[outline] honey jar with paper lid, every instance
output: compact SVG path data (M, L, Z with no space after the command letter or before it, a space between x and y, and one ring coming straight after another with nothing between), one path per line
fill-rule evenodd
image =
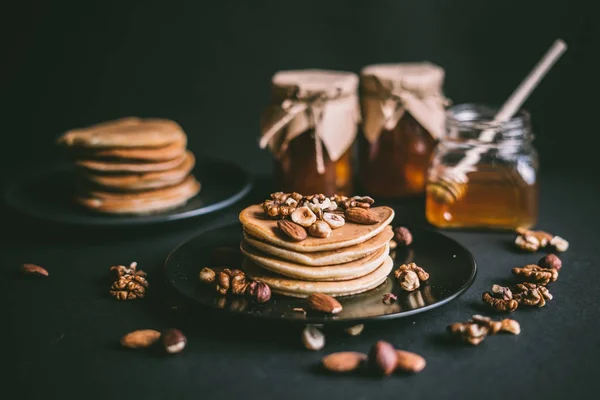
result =
M261 118L261 148L268 147L274 157L275 189L286 192L294 191L302 193L322 193L329 196L336 194L350 194L352 190L352 153L351 149L356 137L360 113L357 94L358 76L350 72L322 70L297 70L295 71L281 71L272 76L272 100L270 105L266 107Z
M444 132L445 108L448 102L443 93L444 69L429 62L414 63L382 64L368 66L362 69L360 76L361 133L359 137L359 173L362 189L371 195L386 198L396 198L425 194L426 172L437 142Z

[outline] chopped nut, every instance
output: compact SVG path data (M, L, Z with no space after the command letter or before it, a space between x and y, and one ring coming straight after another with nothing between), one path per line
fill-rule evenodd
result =
M200 271L199 276L200 281L207 284L211 284L215 282L216 277L216 273L210 268L205 267Z
M388 305L392 304L393 303L397 300L397 296L391 293L387 293L382 296L382 303Z
M528 251L533 252L537 251L540 247L540 242L535 236L529 235L520 235L515 238L515 243L520 249Z
M511 298L511 299L498 298L486 291L482 296L482 300L491 308L497 311L504 312L511 312L515 311L518 307L519 303L517 300Z
M294 308L291 310L295 312L302 313L304 315L306 315L307 314L305 309L301 308Z
M225 270L220 272L217 275L217 282L216 289L218 293L222 295L226 295L228 292L230 287L230 283L231 279L229 274L226 272L230 272Z
M269 301L271 297L271 289L267 284L263 282L254 281L247 285L246 291L246 295L256 302L259 303L265 303Z
M316 350L314 351L321 350L325 345L325 335L313 325L309 325L305 327L302 333L302 342L307 349L312 350Z
M361 334L364 329L364 324L359 324L347 328L346 327L345 332L351 336L357 336Z
M537 264L542 268L545 268L554 269L558 271L562 268L562 262L560 258L554 254L548 254L540 259Z
M521 330L520 325L516 320L508 319L503 319L501 322L501 331L507 332L516 335L520 334Z
M368 355L368 361L369 365L374 372L381 375L386 376L390 375L397 367L398 357L395 349L390 343L383 341L378 341L372 346Z
M332 372L348 372L356 370L360 366L362 362L366 361L367 355L363 353L355 352L339 352L337 353L333 353L326 356L321 360L321 362L324 368Z
M507 287L499 286L501 285L494 284L491 289L494 296L495 297L500 298L504 300L508 300L512 299L512 294L511 290Z
M552 245L556 250L560 252L564 252L568 250L569 246L569 242L559 236L554 236L550 241L550 245Z
M144 298L146 294L146 290L148 287L148 283L144 275L123 275L116 280L111 286L110 290L110 294L118 300L131 300Z
M317 218L313 211L312 211L307 207L298 207L290 216L293 222L301 226L305 227L309 227L316 222Z
M340 215L327 212L326 211L323 215L323 221L324 221L329 225L331 229L336 229L341 227L345 225L345 221L344 217Z
M534 306L541 307L545 306L547 300L551 300L553 297L545 286L538 285L534 283L529 283L525 283L517 284L513 290L514 298L521 304L528 306Z
M536 283L542 285L546 285L556 281L558 277L558 271L555 269L549 269L540 267L537 265L532 264L521 267L523 268L516 267L512 269L512 273L517 276L525 278L526 281Z
M23 264L20 269L23 274L33 276L45 277L49 275L46 269L38 265L32 264Z
M416 273L420 281L424 282L428 280L430 276L429 275L424 269L411 262L412 263L404 264L400 265L398 269L394 271L394 274L397 279L403 271L412 271Z
M322 238L326 238L330 236L332 232L332 230L328 223L322 220L317 220L316 222L309 227L308 231L311 236Z
M394 229L394 238L399 246L408 246L412 243L413 239L412 234L406 227L397 227L395 228Z
M420 286L420 281L418 277L417 273L411 270L404 270L397 275L397 279L399 283L401 288L406 291L411 292L419 288Z
M333 314L337 314L343 310L342 305L334 298L328 295L321 293L312 293L307 299L309 305L313 310L325 313Z

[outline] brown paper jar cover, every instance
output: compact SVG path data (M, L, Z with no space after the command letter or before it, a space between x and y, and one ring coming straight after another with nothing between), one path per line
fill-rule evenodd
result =
M352 190L352 170L351 147L355 140L357 132L357 125L360 120L360 112L357 93L358 75L350 72L323 70L294 70L277 72L272 78L272 101L265 109L261 117L261 148L268 147L274 157L274 172L276 189L287 192L294 191L305 194L322 193L330 196L336 193L349 194Z
M380 197L393 198L424 194L427 168L437 141L444 133L445 107L448 102L442 93L445 73L441 67L428 62L413 63L381 64L368 66L362 69L360 76L360 100L362 120L359 142L360 181L363 188L369 194Z

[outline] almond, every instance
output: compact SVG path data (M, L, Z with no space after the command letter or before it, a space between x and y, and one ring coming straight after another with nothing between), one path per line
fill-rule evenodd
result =
M426 362L424 358L418 354L402 350L396 350L397 358L397 368L398 368L406 372L417 373L424 369L426 365Z
M321 293L313 293L307 299L310 306L313 310L331 314L337 314L342 311L342 305L334 298L328 295Z
M352 222L359 224L370 225L375 224L380 222L379 217L375 213L368 209L357 207L348 208L345 212L346 219Z
M371 348L368 357L368 362L373 372L384 376L388 376L396 369L398 361L396 351L390 343L383 341L377 341Z
M122 338L120 342L124 347L137 349L138 348L145 348L149 347L157 341L160 337L161 333L155 330L149 329L142 330L138 330L131 332L124 336Z
M279 220L277 224L280 230L289 238L294 241L301 241L307 239L307 233L305 228L291 221L287 220Z
M27 275L36 276L47 276L49 275L46 269L38 265L32 264L23 264L21 267L21 272Z
M349 351L347 352L339 352L330 354L322 358L322 364L325 369L332 372L349 372L357 369L363 361L365 361L367 358L366 354L358 352Z

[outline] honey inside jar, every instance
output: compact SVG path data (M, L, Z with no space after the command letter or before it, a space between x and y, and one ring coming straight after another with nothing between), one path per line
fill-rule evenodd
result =
M428 173L426 189L426 218L432 224L441 228L484 228L513 230L519 227L527 228L535 225L538 217L538 155L534 147L529 114L523 110L508 121L500 123L492 121L497 110L478 104L464 104L452 107L447 111L446 134L436 147Z
M432 137L408 112L404 115L393 129L383 131L374 143L369 143L361 134L359 143L360 181L362 186L369 194L380 197L401 197L419 195L424 192L426 180L426 173L436 142Z
M478 170L468 174L469 179L463 196L455 202L450 203L441 201L432 194L428 192L426 196L426 216L429 222L437 227L460 228L485 228L514 229L518 227L531 227L535 225L538 214L538 183L527 184L513 174L510 169L487 166L480 166Z
M285 192L321 193L331 197L335 194L350 195L352 191L352 175L351 154L349 149L336 161L332 161L324 148L323 159L325 170L322 175L317 171L314 135L308 132L300 135L290 142L286 152L278 159L274 159L274 175L277 190Z

